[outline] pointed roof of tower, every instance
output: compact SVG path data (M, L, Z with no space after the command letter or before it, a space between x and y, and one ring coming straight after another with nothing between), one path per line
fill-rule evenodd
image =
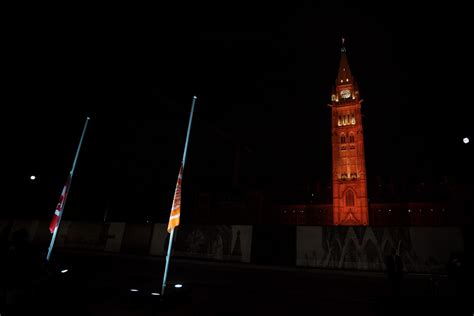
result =
M336 81L336 85L347 84L353 83L353 79L351 73L348 61L346 54L346 49L344 45L345 38L342 38L341 55L338 73Z

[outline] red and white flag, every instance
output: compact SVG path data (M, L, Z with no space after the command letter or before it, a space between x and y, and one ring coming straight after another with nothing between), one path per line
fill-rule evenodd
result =
M174 196L170 217L167 230L170 234L175 227L179 225L180 221L181 196L181 186L182 180L183 168L182 164L181 164Z
M64 187L63 188L59 201L56 207L54 215L52 221L51 221L49 229L51 233L54 233L54 231L58 225L59 219L63 210L66 200L71 180L71 175L69 175L66 183Z

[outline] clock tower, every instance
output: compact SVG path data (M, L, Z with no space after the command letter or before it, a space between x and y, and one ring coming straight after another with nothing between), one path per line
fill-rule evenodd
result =
M332 127L332 173L333 195L333 225L368 225L368 205L364 145L361 111L362 98L360 99L358 88L350 70L343 39L338 73L331 97Z

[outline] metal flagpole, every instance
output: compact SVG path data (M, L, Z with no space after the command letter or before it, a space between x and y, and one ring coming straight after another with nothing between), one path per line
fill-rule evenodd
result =
M88 123L91 117L87 117L86 120L82 133L80 140L73 163L72 168L69 175L69 186L68 190L70 189L72 178L77 160L78 158L82 143ZM49 261L51 254L55 241L61 220L65 205L67 197L67 194L63 203L62 209L59 215L58 222L55 229L54 230L52 238L50 244L49 249L48 247L47 261Z
M162 287L161 295L164 295L168 270L171 253L174 234L174 227L171 231L169 241L167 252L165 268L163 280ZM184 172L184 168L185 164L187 150L190 133L193 115L194 110L195 102L197 98L196 96L193 96L192 106L189 120L186 138L182 162L182 172Z

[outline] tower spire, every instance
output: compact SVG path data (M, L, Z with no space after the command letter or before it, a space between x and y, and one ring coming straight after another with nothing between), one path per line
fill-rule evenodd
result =
M342 37L341 55L338 73L336 81L336 86L341 85L351 84L353 83L353 79L351 73L348 61L346 54L346 49L344 45L345 41L345 37Z

